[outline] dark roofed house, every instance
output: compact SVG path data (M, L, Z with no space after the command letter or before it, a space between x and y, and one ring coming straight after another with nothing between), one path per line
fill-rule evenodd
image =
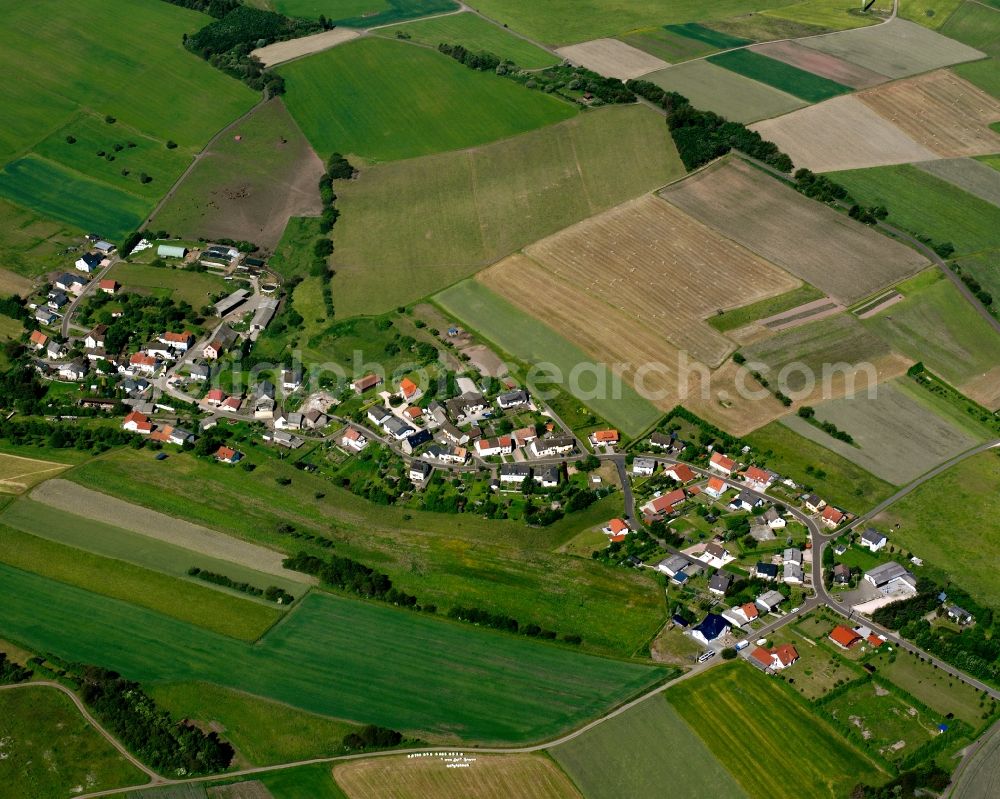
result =
M776 580L778 575L778 566L775 564L770 564L759 562L755 565L753 575L759 578L769 580Z
M729 588L733 581L733 575L722 571L718 571L709 579L709 590L713 593L720 595L724 595Z
M957 605L952 605L947 610L947 616L960 625L964 626L970 624L975 620L972 614Z
M710 643L723 635L730 628L730 623L720 615L709 613L702 622L693 628L691 636L706 646Z
M426 430L418 430L403 440L401 447L407 454L411 454L419 447L433 440L432 432Z
M528 394L523 390L518 389L501 394L497 398L497 402L500 408L507 409L528 404L529 400Z

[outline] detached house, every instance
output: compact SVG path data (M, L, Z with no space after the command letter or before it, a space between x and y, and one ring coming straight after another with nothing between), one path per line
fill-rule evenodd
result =
M181 333L170 332L166 332L159 337L159 341L171 349L181 352L186 352L194 345L194 337L192 333L186 331Z
M433 470L432 466L428 463L423 461L415 460L410 463L408 475L410 480L415 483L421 484L429 478Z
M837 625L831 632L828 637L834 644L841 648L846 650L850 649L861 642L862 638L858 633L853 630L842 625Z
M537 438L531 442L529 449L535 457L549 457L571 453L575 448L575 442L572 436L566 435L559 435L541 439Z
M713 451L711 455L709 463L710 469L718 472L727 477L731 476L735 466L735 462L718 451Z
M763 671L777 671L787 668L795 663L799 658L799 654L793 645L787 643L768 649L758 647L750 654L749 661Z
M745 488L741 493L730 502L730 507L735 510L741 510L749 512L756 508L761 507L764 503L764 499L755 495Z
M383 380L379 375L372 373L356 380L351 384L351 388L359 395L382 384Z
M721 571L717 571L709 580L708 586L711 593L721 596L725 595L732 583L734 578L731 574Z
M822 523L831 529L835 528L845 519L846 515L841 511L833 506L827 505L823 510L821 516Z
M698 559L714 568L720 568L735 559L720 543L714 542L710 542L698 557Z
M132 411L123 419L122 428L127 431L138 433L144 435L148 435L152 432L153 426L148 417L137 411Z
M621 518L613 518L601 530L608 536L610 541L615 542L624 540L631 531L627 524Z
M560 478L560 469L556 466L549 466L534 470L533 480L544 488L554 488L558 486Z
M352 427L348 427L345 431L341 438L341 443L344 447L357 451L361 451L367 444L367 438L359 431Z
M752 489L759 492L765 492L775 480L775 475L768 471L755 466L751 466L743 473L743 480Z
M714 499L718 499L729 490L729 486L722 478L712 476L708 481L708 482L704 492Z
M497 456L512 453L512 441L510 436L501 436L494 439L480 439L475 442L474 446L477 456L484 457Z
M234 464L240 461L243 457L241 453L229 447L223 445L219 447L214 456L217 461L229 464Z
M619 432L613 429L593 431L589 438L591 443L595 446L612 446L619 442Z
M420 391L417 385L413 381L408 378L403 378L400 383L399 389L399 393L402 398L407 401L411 401L419 395Z
M500 408L504 410L512 408L524 406L529 404L529 398L527 392L519 389L500 394L497 398L497 403Z
M712 642L721 637L730 629L730 623L720 615L709 613L703 621L692 629L690 636L706 647Z
M293 392L299 389L302 384L303 374L301 368L295 367L296 368L282 370L281 377L282 387L285 392Z
M803 499L803 503L807 511L811 513L820 513L827 505L826 501L814 494L808 494Z
M697 476L693 470L685 464L674 464L666 466L663 473L681 484L686 484L696 479Z
M686 497L685 493L683 489L675 489L651 500L642 506L642 510L645 515L653 517L672 513L676 506L685 501Z
M230 327L224 325L218 329L210 342L203 348L203 356L207 359L212 360L216 360L223 356L228 349L234 344L238 336Z
M39 330L33 330L29 337L29 343L32 349L39 351L45 349L50 338Z
M75 268L87 274L91 274L101 266L104 256L98 253L84 253L75 263Z
M653 475L656 469L656 460L651 458L638 457L634 459L632 466L632 474L638 476L649 476Z
M530 468L527 464L519 463L501 464L499 475L500 484L512 484L521 485L529 476L530 472Z
M873 528L868 528L862 534L859 541L861 546L868 549L872 552L878 552L885 546L888 540L887 537Z

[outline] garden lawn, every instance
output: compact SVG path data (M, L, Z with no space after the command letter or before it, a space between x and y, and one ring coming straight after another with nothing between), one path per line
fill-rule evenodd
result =
M850 92L851 88L786 63L757 53L747 49L739 49L708 57L710 62L793 95L809 102L814 103Z
M199 585L120 561L106 558L0 525L0 562L78 587L156 611L220 634L249 641L255 640L283 615L277 606L269 606L214 589L207 584Z
M0 622L8 637L37 651L51 652L72 661L102 664L140 681L185 681L199 679L255 694L313 712L354 721L379 724L441 740L515 743L553 736L607 710L667 676L665 670L579 654L559 646L440 620L415 612L312 592L258 644L250 646L138 607L110 599L5 566L0 566L6 597L0 609Z
M38 156L30 155L5 166L0 173L0 196L39 214L81 229L101 231L102 235L114 240L122 239L142 221L148 205L143 199L125 191L97 181Z
M889 483L876 477L843 457L799 435L780 422L773 422L746 436L748 443L759 453L763 455L770 468L807 486L833 504L860 513L874 506L892 494L894 490ZM823 471L821 477L806 471L808 467Z
M831 173L830 178L845 186L854 198L863 205L884 205L889 211L888 221L913 233L929 236L937 243L952 242L957 256L1000 248L1000 208L976 197L911 165L899 165Z
M487 51L526 69L537 69L561 63L558 57L514 35L473 13L465 12L459 14L441 16L430 19L415 21L380 29L378 35L394 38L399 35L405 35L410 41L435 47L442 43L459 44L471 51Z
M650 402L642 398L627 381L621 381L621 399L613 399L610 388L614 381L609 368L602 364L595 364L596 372L587 371L579 374L579 380L572 381L568 378L580 365L591 364L592 360L581 350L541 322L529 316L475 280L462 282L436 296L435 301L447 312L513 357L529 365L545 363L554 364L563 378L553 382L589 406L598 414L630 436L636 435L654 423L661 414Z
M748 796L733 777L664 698L657 694L623 714L550 751L552 756L573 780L587 799L617 799L621 797L649 797L661 795L664 786L669 785L671 799L699 799L709 796L737 799Z
M82 790L99 791L143 783L148 779L129 762L84 719L69 697L51 687L28 685L0 692L0 799L45 799L69 796Z
M877 785L888 776L827 723L812 713L806 703L794 700L769 678L744 662L715 667L706 674L679 684L666 692L667 699L704 742L724 767L729 768L750 796L794 799L804 795L834 799L843 795L858 782Z
M159 683L151 687L150 692L155 701L178 718L186 718L217 731L236 748L239 762L255 766L284 763L337 754L342 750L342 737L358 728L343 722L206 682Z
M162 297L170 297L176 302L187 301L197 310L210 303L212 295L229 290L229 285L220 276L206 272L198 272L191 268L155 267L155 266L122 261L116 264L107 274L107 278L117 280L126 292L133 291L137 293Z
M571 117L577 112L571 104L495 75L471 70L445 55L405 43L375 38L363 38L288 64L277 69L287 81L286 105L319 155L324 158L336 151L374 161L386 161L473 146L508 137Z
M994 450L967 459L922 485L875 519L881 529L892 529L895 546L912 552L943 571L955 582L982 602L1000 610L1000 585L996 579L994 564L1000 556L1000 527L982 521L996 518L1000 511L1000 459Z

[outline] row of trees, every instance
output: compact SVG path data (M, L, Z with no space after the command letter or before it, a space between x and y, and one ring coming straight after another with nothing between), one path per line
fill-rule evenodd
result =
M331 555L325 560L302 551L283 560L283 565L287 568L318 577L324 584L368 598L375 599L406 607L417 608L417 598L395 588L389 576L350 558Z
M524 625L517 620L504 614L473 607L454 606L448 611L447 616L452 619L517 634L549 640L555 640L558 635L553 631L544 629L539 625L532 623ZM582 636L572 634L563 636L562 640L567 643L578 645L582 642Z
M625 83L631 91L667 111L667 123L683 163L689 171L736 149L784 173L789 173L793 166L790 157L784 153L773 143L764 139L741 123L729 121L720 115L693 107L688 99L679 93L667 91L649 81L630 80Z
M469 68L479 71L495 71L502 61L498 55L485 51L476 52L470 51L460 44L451 44L441 43L438 47L440 52L451 57Z
M226 575L205 570L198 567L192 567L187 570L189 575L213 584L233 589L254 596L260 596L272 602L285 605L291 604L294 600L293 595L276 586L269 586L263 589L246 582L234 580Z
M64 424L43 419L20 419L14 418L0 422L0 439L18 446L45 446L55 448L73 448L83 451L104 451L112 447L130 443L135 438L132 434L115 427L104 425L87 426L79 424Z
M854 441L853 437L848 433L839 429L836 425L828 421L822 421L816 418L815 413L815 409L811 406L802 406L798 411L798 416L809 422L812 425L823 431L832 437L843 442L853 445Z
M14 684L24 682L31 678L33 672L29 669L21 666L9 660L5 652L0 652L0 684Z

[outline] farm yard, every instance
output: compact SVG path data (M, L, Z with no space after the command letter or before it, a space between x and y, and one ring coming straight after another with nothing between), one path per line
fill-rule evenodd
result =
M323 209L316 188L325 168L286 110L280 98L275 98L256 108L246 120L232 128L207 151L149 224L178 237L192 239L228 238L253 242L264 248L273 249L280 239L289 218L295 216L318 216Z
M672 706L660 696L650 698L616 718L607 721L573 740L548 750L552 756L579 787L587 799L618 799L623 796L640 797L655 795L669 784L671 797L678 799L700 799L707 796L746 799L747 794L728 771L722 766Z
M4 453L0 453L0 493L22 493L42 481L51 478L68 467L63 464Z
M561 557L552 552L582 530L608 518L609 506L598 503L543 529L530 528L519 521L485 520L475 514L409 513L406 508L379 506L276 458L258 461L255 471L220 469L181 455L159 463L147 454L125 450L91 461L70 474L73 479L139 504L289 553L301 550L299 539L276 532L282 523L333 539L338 554L369 564L388 574L395 586L443 609L457 605L484 608L553 629L583 634L582 650L627 657L646 645L664 621L664 606L650 575L637 571L611 570L591 560ZM647 428L661 414L649 405L651 419L641 424ZM194 496L188 487L194 483L205 487L205 492ZM290 485L278 485L277 478L292 478ZM155 482L160 491L151 494L146 486ZM632 409L625 401L622 412Z
M759 122L750 127L761 135L776 144L791 157L797 167L805 167L817 172L864 168L932 159L936 157L934 152L920 144L888 120L879 115L855 96L843 96L812 106L800 109L784 116Z
M966 192L995 205L1000 206L1000 171L979 160L968 158L955 158L924 162L915 165L920 169L950 183Z
M564 284L563 291L585 292L629 316L629 324L644 326L697 359L715 368L732 350L732 345L703 321L717 311L745 305L795 289L799 281L657 197L648 196L610 210L527 247L525 254ZM533 276L520 286L532 284ZM503 272L502 264L493 270Z
M890 283L913 274L928 262L912 250L810 199L736 158L730 158L662 191L661 196L704 223L845 304L849 304ZM839 264L837 270L829 269L831 263Z
M410 799L506 799L513 796L529 799L580 799L580 794L569 780L550 759L537 755L479 755L468 753L473 762L464 768L449 768L446 756L433 756L414 759L404 757L359 761L336 766L333 773L334 779L349 799L381 799L392 796L404 796Z
M792 799L805 793L813 797L838 797L858 782L877 783L884 780L884 773L827 723L812 713L805 702L789 701L788 696L766 676L743 662L714 668L708 673L668 689L666 697L722 764L734 774L749 795ZM754 762L755 768L746 768L748 762ZM795 741L795 747L786 746L789 741Z
M99 791L146 782L146 777L107 742L83 717L69 698L54 688L42 686L23 686L12 690L0 691L0 798L5 799L22 799L26 796L39 797L61 797L84 791Z
M616 39L604 38L560 48L557 51L563 58L600 74L625 80L638 77L657 70L667 67L668 63L639 49Z
M792 95L746 77L705 60L697 60L678 64L643 77L666 90L680 93L689 99L693 105L701 109L711 111L733 120L746 123L783 115L807 104Z
M831 173L830 178L845 186L857 201L866 205L882 205L889 210L888 222L911 232L928 236L936 242L949 242L954 245L956 257L1000 248L1000 208L984 201L937 177L912 165L903 165Z
M380 313L440 290L529 243L657 187L685 173L661 117L643 106L600 108L556 125L476 149L363 168L359 178L338 186L338 205L342 212L335 231L333 292L339 315ZM410 213L419 205L421 214Z
M875 475L895 485L904 485L939 464L969 449L984 440L945 416L937 414L907 382L881 384L874 399L866 394L851 398L841 398L820 403L815 408L817 421L831 423L854 438L854 445L836 439L797 416L786 417L782 422L800 435L833 451Z
M941 70L867 90L856 95L859 99L883 117L889 120L917 142L943 157L954 157L993 153L1000 151L1000 136L988 127L1000 119L1000 102L947 70Z
M811 103L819 102L851 91L850 87L792 65L786 62L749 49L741 49L710 56L707 61L790 94Z
M375 33L381 36L395 37L400 34L405 34L409 40L436 48L440 43L459 44L473 51L486 51L513 62L523 69L536 69L559 64L559 58L491 23L474 13L464 12L404 23L379 29Z
M1000 543L1000 533L995 525L982 523L982 519L993 519L1000 510L1000 459L995 451L989 451L967 459L924 484L873 520L882 529L892 529L896 547L903 547L934 564L984 604L1000 608L1000 588L997 584L992 561L982 556L986 552L994 552ZM960 536L961 546L954 545L955 536Z
M513 81L467 68L443 54L390 39L366 37L278 67L287 84L285 103L321 159L336 151L371 161L389 161L484 144L567 119L576 113L574 106L562 100L524 88Z
M908 21L898 18L884 24L804 39L800 43L809 48L824 52L891 78L900 78L968 61L973 61L984 57L980 51Z
M35 650L54 653L74 662L100 662L134 679L156 681L201 679L337 718L379 724L444 741L527 741L547 737L573 726L663 679L669 672L646 666L598 658L504 633L482 630L408 611L313 592L307 595L284 621L252 647L136 607L0 565L9 598L0 609L5 634ZM365 691L357 691L359 674L364 674ZM42 606L31 598L40 594L49 598ZM459 656L464 666L460 671L452 667ZM567 671L575 674L572 683L563 679ZM415 684L422 686L418 694L409 689Z
M1000 337L948 280L938 271L934 269L896 287L905 297L889 309L864 320L865 326L886 340L894 350L923 363L933 372L961 390L976 401L992 409L1000 406Z
M783 62L818 76L824 77L839 84L856 89L865 88L884 82L889 79L885 76L831 55L808 48L794 41L776 41L751 46L748 50Z

